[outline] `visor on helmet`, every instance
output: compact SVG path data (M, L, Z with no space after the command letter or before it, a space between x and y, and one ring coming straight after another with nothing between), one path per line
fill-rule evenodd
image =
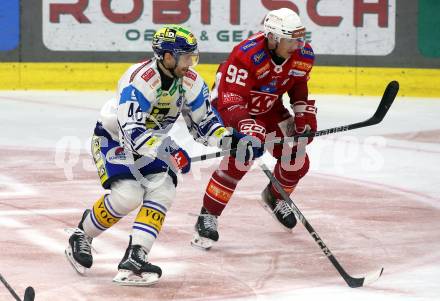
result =
M305 45L305 34L306 32L304 26L303 28L292 31L291 37L280 37L287 40L291 43L297 43L297 48L303 48Z
M189 67L193 67L197 65L199 61L199 54L198 50L196 50L190 53L184 53L179 55L178 62L179 63Z

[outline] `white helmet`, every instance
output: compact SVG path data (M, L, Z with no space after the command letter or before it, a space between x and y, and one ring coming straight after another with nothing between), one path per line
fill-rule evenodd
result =
M304 40L305 34L305 28L302 24L298 14L291 10L287 8L283 8L271 11L266 15L264 21L264 31L266 38L271 32L279 43L281 38L294 39L300 39Z

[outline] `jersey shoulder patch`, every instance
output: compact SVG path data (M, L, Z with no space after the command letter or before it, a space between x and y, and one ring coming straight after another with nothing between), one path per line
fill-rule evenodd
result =
M257 46L257 41L253 39L249 39L251 40L245 40L243 44L239 47L240 50L245 53L256 46Z
M161 82L160 75L157 69L157 66L153 60L154 63L151 63L144 66L138 72L134 77L131 84L145 96L148 100L153 101L157 93L157 91L161 86Z
M232 55L236 61L240 61L241 65L254 69L263 64L270 59L270 58L265 49L265 38L263 33L258 33L245 40L239 44L235 47Z
M185 74L182 80L182 87L185 94L186 99L190 102L191 102L201 94L205 84L203 79L193 68L189 68L189 69Z
M261 45L261 43L264 43L264 34L260 32L260 33L255 34L246 39L237 45L237 48L243 53L249 52L252 49Z
M204 81L202 77L192 68L189 68L188 70L183 77L182 82L182 86L185 91L195 90L200 91L200 90L203 85Z
M314 53L312 48L310 44L306 43L305 47L301 49L298 49L292 57L291 68L289 71L289 75L302 77L309 73L313 67L314 61Z

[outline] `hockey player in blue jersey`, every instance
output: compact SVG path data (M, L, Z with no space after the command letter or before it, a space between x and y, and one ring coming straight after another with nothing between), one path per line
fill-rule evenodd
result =
M150 285L158 281L162 273L161 269L146 259L162 227L166 214L173 202L177 183L176 173L188 173L191 166L191 160L187 152L168 136L168 132L182 112L188 130L195 140L206 145L224 147L227 140L230 147L237 146L238 141L245 136L237 132L229 132L219 121L210 106L208 87L198 73L192 68L197 64L199 58L196 38L191 32L181 26L171 25L160 29L154 34L153 43L154 58L131 66L120 79L118 85L118 96L105 104L101 111L101 116L96 125L92 141L92 152L102 186L111 191L97 200L90 209L85 210L77 228L72 231L65 253L72 266L81 274L92 266L93 260L91 249L92 240L132 211L140 208L133 225L128 247L118 267L118 273L113 281L125 285ZM252 158L261 154L257 148L246 146L244 150L247 156Z

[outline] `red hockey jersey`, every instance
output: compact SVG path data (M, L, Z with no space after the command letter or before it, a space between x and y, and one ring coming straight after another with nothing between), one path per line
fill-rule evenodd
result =
M272 108L282 104L282 95L287 92L290 97L291 103L298 101L307 100L308 94L307 82L314 62L314 54L311 46L307 42L304 48L296 50L293 54L280 65L276 65L272 59L263 33L257 33L235 46L227 61L220 66L212 96L214 106L220 114L225 125L236 128L240 120L263 114L269 114Z

